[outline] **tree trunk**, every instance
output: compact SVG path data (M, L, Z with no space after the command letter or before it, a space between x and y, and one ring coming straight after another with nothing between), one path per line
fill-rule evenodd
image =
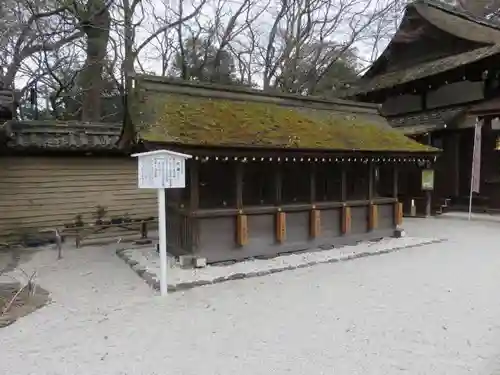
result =
M133 12L132 11L129 0L123 0L124 14L124 33L125 53L123 65L123 74L125 90L124 91L124 116L121 133L118 142L118 147L123 148L128 146L134 141L136 132L130 113L130 103L129 98L132 92L132 78L131 76L134 72L134 60L135 58L133 48L134 31L132 21Z
M83 89L82 118L83 121L94 121L96 122L101 120L101 98L103 87L103 74L109 38L110 18L109 10L104 3L99 0L90 0L88 8L91 15L85 22L84 31L87 38L86 55L86 62L81 74L82 82L81 84Z

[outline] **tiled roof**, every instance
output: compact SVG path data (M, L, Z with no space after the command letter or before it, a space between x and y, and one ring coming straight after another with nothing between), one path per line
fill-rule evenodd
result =
M407 5L403 21L395 35L385 50L367 71L363 78L353 84L351 89L344 90L339 96L346 98L392 87L431 76L496 55L500 53L500 25L496 23L483 18L479 18L457 8L434 0L418 0ZM401 41L406 39L409 32L417 32L413 29L416 22L422 25L418 30L426 34L419 37L423 37L434 30L440 30L460 40L468 41L469 50L432 60L427 60L408 67L392 69L390 67L384 68L391 56L395 47L399 45ZM411 30L407 30L409 26Z
M418 0L408 6L414 7L422 17L436 27L448 33L456 36L460 38L477 42L491 44L497 44L500 37L500 25L489 20L475 16L469 13L452 6L433 0Z
M449 109L441 109L432 111L428 111L400 116L388 118L390 125L397 128L402 127L412 126L429 125L434 126L437 128L447 126L460 115L464 113L467 110L464 108L453 108Z
M455 55L416 65L407 69L391 72L379 75L371 79L364 81L362 80L358 81L356 86L342 93L342 97L351 97L356 95L363 94L382 89L389 88L406 83L431 76L451 70L495 55L500 54L500 44L496 45L479 48L471 51Z
M95 123L74 122L38 121L17 121L13 120L5 123L0 129L5 134L7 141L7 147L13 149L33 149L56 150L78 150L85 151L108 150L117 149L117 143L119 139L121 131L121 124Z

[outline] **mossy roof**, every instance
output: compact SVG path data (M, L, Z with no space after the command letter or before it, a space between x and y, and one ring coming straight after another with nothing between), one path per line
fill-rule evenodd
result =
M242 147L313 150L403 152L436 152L436 149L422 145L394 130L378 115L368 116L364 114L344 113L255 101L241 101L170 93L142 92L141 98L135 101L132 108L132 118L139 131L139 138L144 141L192 146Z

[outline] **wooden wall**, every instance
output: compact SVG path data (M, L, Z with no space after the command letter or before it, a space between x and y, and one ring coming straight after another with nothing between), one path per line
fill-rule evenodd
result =
M20 234L45 228L62 227L65 223L73 222L77 214L81 214L85 223L95 221L94 214L98 205L106 207L108 212L106 218L127 214L131 217L157 217L155 191L137 189L137 163L135 159L123 157L116 158L94 157L0 157L0 237L11 233Z

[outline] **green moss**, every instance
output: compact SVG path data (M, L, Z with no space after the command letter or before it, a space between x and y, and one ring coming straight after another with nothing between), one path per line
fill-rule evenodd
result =
M139 106L135 108L135 122L140 128L139 137L144 140L158 142L172 142L190 145L265 147L370 151L399 151L430 152L436 149L421 145L398 132L367 117L341 114L326 110L300 109L270 103L248 102L156 93L144 97Z

